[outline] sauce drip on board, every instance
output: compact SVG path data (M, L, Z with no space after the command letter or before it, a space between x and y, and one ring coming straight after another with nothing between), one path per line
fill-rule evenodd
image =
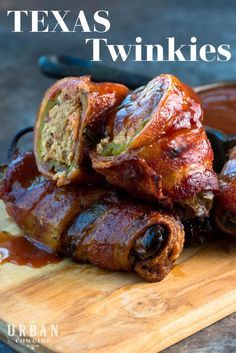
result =
M0 265L7 263L12 263L18 265L25 265L34 268L39 268L45 266L49 264L56 263L60 262L61 258L57 255L55 253L51 253L38 247L29 241L26 237L22 236L13 236L6 232L0 232Z

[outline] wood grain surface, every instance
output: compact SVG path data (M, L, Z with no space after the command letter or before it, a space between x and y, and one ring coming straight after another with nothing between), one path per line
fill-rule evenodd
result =
M13 337L8 336L7 324L15 324L18 330L20 325L26 325L26 335L29 336L29 324L36 324L39 329L43 324L49 329L51 325L58 325L58 336L49 335L46 342L33 347L35 352L61 352L66 353L91 352L139 352L156 353L228 315L236 311L236 242L230 239L206 244L194 249L185 250L178 263L166 279L159 283L146 283L135 274L117 273L102 270L92 266L75 264L67 260L55 265L49 265L40 269L35 269L7 264L0 267L0 338L20 352L32 352L32 346L20 341L19 332ZM3 203L0 203L0 228L9 231L13 234L19 234L19 231L6 214ZM33 338L43 338L39 335Z
M35 269L7 264L0 266L0 338L20 353L30 352L95 353L156 353L236 311L236 240L227 238L220 241L205 244L200 247L185 250L171 273L161 283L146 283L135 274L115 273L87 265L81 265L65 260L58 264L50 265L40 269ZM47 329L47 339L39 334L31 338L40 342L35 344L33 341L23 342L19 336L20 325L26 325L26 336L30 338L30 326L35 324L39 331L44 325ZM5 230L17 236L20 232L5 212L4 204L0 201L0 231ZM235 133L235 124L232 124L229 132L227 121L218 121L217 126L205 115L205 123L226 132ZM8 324L16 326L15 337L8 337ZM58 325L58 336L50 335L50 325Z

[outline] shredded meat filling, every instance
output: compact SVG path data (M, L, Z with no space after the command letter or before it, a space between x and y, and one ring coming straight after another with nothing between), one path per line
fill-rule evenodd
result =
M66 90L62 90L57 99L54 105L47 113L44 126L42 132L42 157L44 162L55 162L58 164L69 166L73 165L75 154L76 139L78 138L79 125L81 112L81 101L67 95Z

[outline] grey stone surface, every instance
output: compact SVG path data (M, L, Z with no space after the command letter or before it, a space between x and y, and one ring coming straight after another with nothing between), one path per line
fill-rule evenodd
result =
M0 342L0 353L12 353L16 352L14 351L9 347L4 344L5 343Z
M182 341L161 352L163 353L226 353L236 353L236 334L235 330L236 324L236 315L234 314L222 320L215 324L210 326L199 332Z
M112 25L110 31L104 35L111 44L131 44L135 42L136 36L141 36L145 44L164 43L164 37L175 36L178 44L188 43L190 36L197 36L199 45L209 43L216 45L226 43L231 45L232 58L230 62L222 63L217 62L211 63L198 62L194 63L173 62L157 63L134 62L131 60L125 63L119 61L113 64L106 53L101 54L103 61L110 66L114 65L133 72L142 72L153 76L163 72L173 73L188 84L197 85L223 80L236 80L236 22L235 18L236 10L236 1L230 0L203 0L193 1L185 0L181 1L171 0L99 1L81 0L53 1L1 0L0 5L0 163L5 162L9 141L19 129L34 123L37 110L44 91L54 80L42 76L37 67L37 61L40 55L50 53L78 55L83 58L91 57L91 47L83 45L85 38L94 37L94 34L72 33L11 33L10 25L11 21L6 15L6 11L10 9L70 9L75 16L79 9L84 9L90 18L93 12L99 9L106 9L110 11L110 17ZM164 353L201 353L231 353L236 352L236 315L232 315L170 348ZM0 352L10 353L9 349L4 345L0 344Z

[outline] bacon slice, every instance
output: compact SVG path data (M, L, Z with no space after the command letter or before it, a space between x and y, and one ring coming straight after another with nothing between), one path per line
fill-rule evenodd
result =
M160 281L166 276L181 253L184 241L184 231L181 222L172 215L151 209L149 205L139 205L131 199L124 199L114 190L92 186L80 186L70 185L58 188L55 183L44 178L38 172L33 154L29 153L19 157L10 164L2 181L0 191L0 198L5 202L8 213L22 229L32 240L43 244L53 251L60 252L79 262L87 262L111 270L134 271L148 281Z
M105 176L108 182L116 186L123 188L133 195L152 200L158 200L170 204L177 202L182 204L193 205L198 216L206 215L210 209L206 207L197 207L198 198L208 200L213 198L212 191L218 188L217 178L212 168L213 153L202 124L203 115L199 98L192 89L179 81L176 77L169 75L160 75L146 85L129 94L118 109L110 114L107 120L107 128L104 137L97 146L96 151L91 152L92 164L94 169Z
M88 158L88 151L92 145L98 141L103 127L103 123L107 113L119 105L128 93L128 88L120 84L108 83L93 83L88 75L81 77L68 77L57 82L47 90L40 107L35 128L35 152L38 168L41 173L57 182L58 186L64 185L74 182L95 181L98 176L92 172Z

